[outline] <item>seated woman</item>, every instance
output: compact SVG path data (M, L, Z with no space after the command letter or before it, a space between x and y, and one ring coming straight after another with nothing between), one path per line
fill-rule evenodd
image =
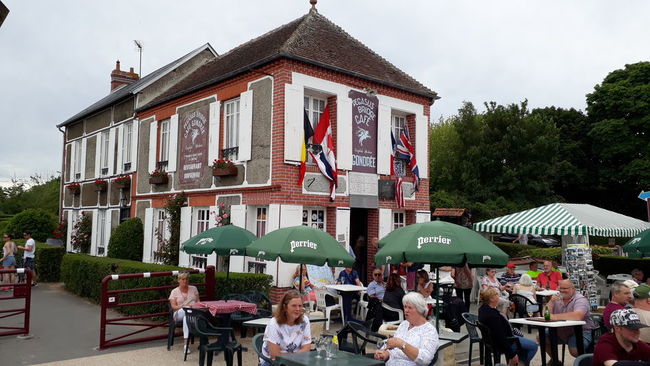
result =
M508 340L508 337L514 337L513 332L510 324L504 315L495 309L500 300L500 292L495 288L489 287L481 291L480 296L482 304L479 310L479 321L490 329L492 341L498 352L504 353L510 366L516 365L520 362L528 365L537 351L538 346L537 343L524 337L517 337L521 346L519 354L517 354L517 348L516 343Z
M309 280L307 269L305 264L300 264L296 269L293 276L293 286L300 292L301 298L303 302L309 302L316 303L316 295L313 290L313 286ZM302 273L302 283L300 283L301 276L299 272L300 270Z
M513 294L518 294L523 296L529 299L534 305L528 305L528 312L533 313L539 311L539 307L536 300L535 286L533 285L532 278L527 274L523 274L520 279L518 283L514 286L513 290Z
M310 324L308 318L303 315L304 311L302 301L298 292L294 291L289 291L283 297L277 308L273 318L269 322L264 333L264 343L262 347L262 351L263 355L274 360L279 355L283 353L288 353L309 352L311 347L311 333ZM270 366L270 364L260 359L261 366Z
M507 297L507 289L511 286L507 285L502 285L496 277L496 269L486 269L486 276L482 278L481 285L481 290L484 290L488 288L495 288L500 295L500 300L497 306L497 309L506 315L510 303Z
M186 341L189 335L189 331L184 312L183 307L187 307L200 300L198 291L196 287L189 285L189 274L185 272L178 274L178 280L179 286L173 289L169 297L170 304L174 312L173 317L175 322L182 321L183 323L183 335L185 347L187 349L187 343ZM190 353L189 349L184 351Z
M399 309L403 309L402 300L405 295L405 293L401 285L401 280L400 275L393 273L389 276L384 295L383 302L387 305L391 307ZM398 320L398 314L393 312L383 311L382 317L384 321L393 321Z
M417 292L421 294L425 299L429 297L433 290L433 282L429 278L427 271L422 269L417 272L417 284L416 288Z
M402 301L405 313L405 320L400 324L393 337L388 339L385 348L376 352L374 356L376 359L386 361L386 366L397 365L403 366L412 365L426 365L430 364L436 354L439 344L438 334L434 325L428 322L426 318L428 310L427 305L423 297L418 292L411 292L404 296Z

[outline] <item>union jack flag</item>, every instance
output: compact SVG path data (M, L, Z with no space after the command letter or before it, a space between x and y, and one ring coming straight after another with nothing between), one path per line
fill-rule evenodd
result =
M405 206L403 187L403 180L401 175L396 174L395 167L395 158L397 155L397 144L394 136L391 130L392 153L390 159L390 174L396 177L395 184L395 198L398 208L401 208Z
M419 183L420 179L419 174L419 170L416 159L414 146L411 143L407 127L406 129L405 127L400 135L399 139L394 147L395 152L394 154L396 158L402 159L406 161L415 178L414 183L414 189L417 191L419 187Z

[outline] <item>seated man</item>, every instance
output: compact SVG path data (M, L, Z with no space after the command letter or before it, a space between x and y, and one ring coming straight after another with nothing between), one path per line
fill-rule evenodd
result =
M562 280L562 276L560 272L554 270L551 261L546 260L543 265L544 271L538 275L537 280L537 286L542 289L546 289L557 290L559 281Z
M385 292L385 284L383 280L383 273L380 267L378 267L373 270L373 281L370 282L367 288L368 302L368 312L366 320L373 319L372 330L375 331L379 328L383 320L381 303L383 300Z
M603 317L604 323L607 328L611 329L612 327L609 321L612 313L616 310L625 309L626 305L630 304L633 300L632 294L629 287L622 283L617 281L611 285L611 299L610 303L608 303L603 312Z
M529 263L529 269L527 272L527 274L532 278L530 279L536 280L538 276L542 271L540 270L538 270L538 262L536 261L531 261L533 262Z
M620 361L646 361L650 360L650 346L644 342L639 342L640 329L648 327L648 325L643 324L636 313L630 309L621 309L613 312L609 320L615 332L604 334L600 337L594 351L593 365L598 366L611 366L616 364ZM626 362L625 365L635 364Z
M583 327L583 331L582 338L578 341L582 341L585 348L592 342L592 330L598 327L591 317L589 300L581 294L577 292L573 284L570 280L559 280L559 287L560 295L553 295L548 303L551 314L551 320L570 320L585 321L586 323ZM577 340L572 327L562 327L557 329L558 343L568 344L570 353L574 357L578 357ZM547 354L551 355L550 341L546 347ZM548 328L547 330L547 339L548 337Z
M514 263L510 263L507 265L506 272L500 277L500 283L505 286L507 291L511 294L514 285L518 283L522 275L515 273L515 267L516 267Z
M356 292L342 291L340 293L343 300L343 312L345 321L358 321L352 317L352 300L356 298L358 300L360 295ZM337 280L337 284L344 284L351 285L364 286L363 285L359 278L357 271L350 267L346 267L345 269L340 272Z
M634 298L634 310L639 316L641 322L647 325L650 325L650 285L643 284L635 288L633 292ZM650 327L648 328L644 328L640 330L640 339L646 343L650 343Z

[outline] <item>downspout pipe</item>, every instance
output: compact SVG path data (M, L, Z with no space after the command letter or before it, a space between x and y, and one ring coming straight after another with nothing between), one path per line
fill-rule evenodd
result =
M65 167L65 146L66 138L65 131L61 129L61 127L57 125L57 129L62 133L63 140L62 159L61 164L60 181L59 204L59 223L62 219L62 215L63 197L64 189Z

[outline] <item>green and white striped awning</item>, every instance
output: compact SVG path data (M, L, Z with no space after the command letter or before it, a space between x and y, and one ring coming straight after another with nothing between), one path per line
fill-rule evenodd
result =
M632 237L645 230L650 228L650 223L587 204L555 203L476 223L473 226L474 230L481 232L487 232L517 234L523 233L549 235L584 235L610 237Z

